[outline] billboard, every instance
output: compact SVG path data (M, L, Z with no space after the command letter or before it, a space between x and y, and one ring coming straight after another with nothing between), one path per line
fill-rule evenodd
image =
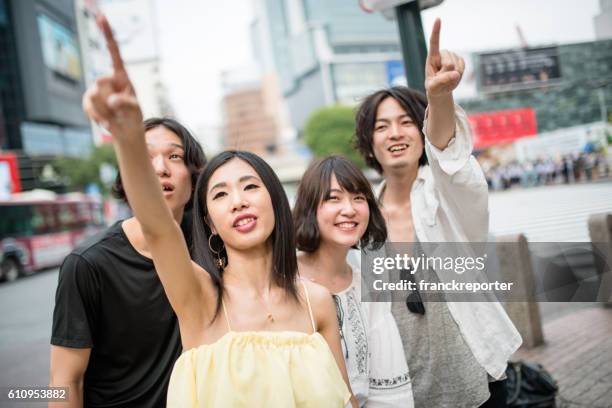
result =
M37 20L45 65L52 71L62 77L77 82L81 80L82 74L81 65L77 42L76 35L67 28L54 20L43 14L37 14Z
M531 48L478 54L479 87L482 92L488 93L527 89L554 84L561 80L561 72L557 47L547 47L543 48Z
M468 120L471 126L474 136L474 148L480 149L499 144L509 143L525 137L532 137L537 135L537 120L534 108L521 108L515 109L473 114L468 115Z

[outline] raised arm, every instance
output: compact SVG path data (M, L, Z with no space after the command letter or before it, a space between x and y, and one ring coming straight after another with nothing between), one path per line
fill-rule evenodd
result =
M439 149L445 149L455 134L455 106L452 92L459 84L464 71L465 64L463 58L452 52L439 49L441 24L440 19L436 19L430 39L430 44L425 69L426 78L425 85L428 102L428 108L427 135L430 142Z
M84 109L90 118L108 129L112 135L124 187L131 207L140 224L153 258L156 269L171 304L180 319L187 311L196 309L201 303L203 277L208 274L196 273L197 266L192 262L182 233L163 197L162 188L150 160L146 144L142 113L108 21L103 15L98 15L97 22L105 36L113 67L112 75L99 78L86 92L83 98Z

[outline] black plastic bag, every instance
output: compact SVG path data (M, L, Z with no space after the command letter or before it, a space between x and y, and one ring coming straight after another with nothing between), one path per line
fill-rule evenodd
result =
M525 362L509 362L506 372L508 397L507 402L509 408L554 408L556 395L558 391L558 386L556 382L552 377L540 364Z

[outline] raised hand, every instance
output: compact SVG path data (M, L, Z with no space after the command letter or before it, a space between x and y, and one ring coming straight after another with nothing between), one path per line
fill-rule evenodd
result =
M96 19L98 26L105 36L107 46L112 62L113 70L112 74L98 78L93 85L88 88L83 97L83 107L86 114L93 120L110 131L114 138L121 138L140 137L144 132L142 123L143 119L142 113L133 88L122 60L118 46L105 15L99 14Z
M451 95L453 90L457 87L461 80L465 67L465 63L463 58L452 52L445 50L440 50L439 46L440 42L440 33L441 23L440 19L436 19L430 39L430 45L425 67L425 86L428 98L433 99L449 95Z

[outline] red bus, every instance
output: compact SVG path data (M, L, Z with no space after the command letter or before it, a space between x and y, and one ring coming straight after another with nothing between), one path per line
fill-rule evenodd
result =
M37 193L29 192L15 195L8 201L0 201L0 280L14 280L20 275L28 275L40 269L58 266L69 252L84 239L102 230L104 226L102 202L80 193L58 195L48 192Z

